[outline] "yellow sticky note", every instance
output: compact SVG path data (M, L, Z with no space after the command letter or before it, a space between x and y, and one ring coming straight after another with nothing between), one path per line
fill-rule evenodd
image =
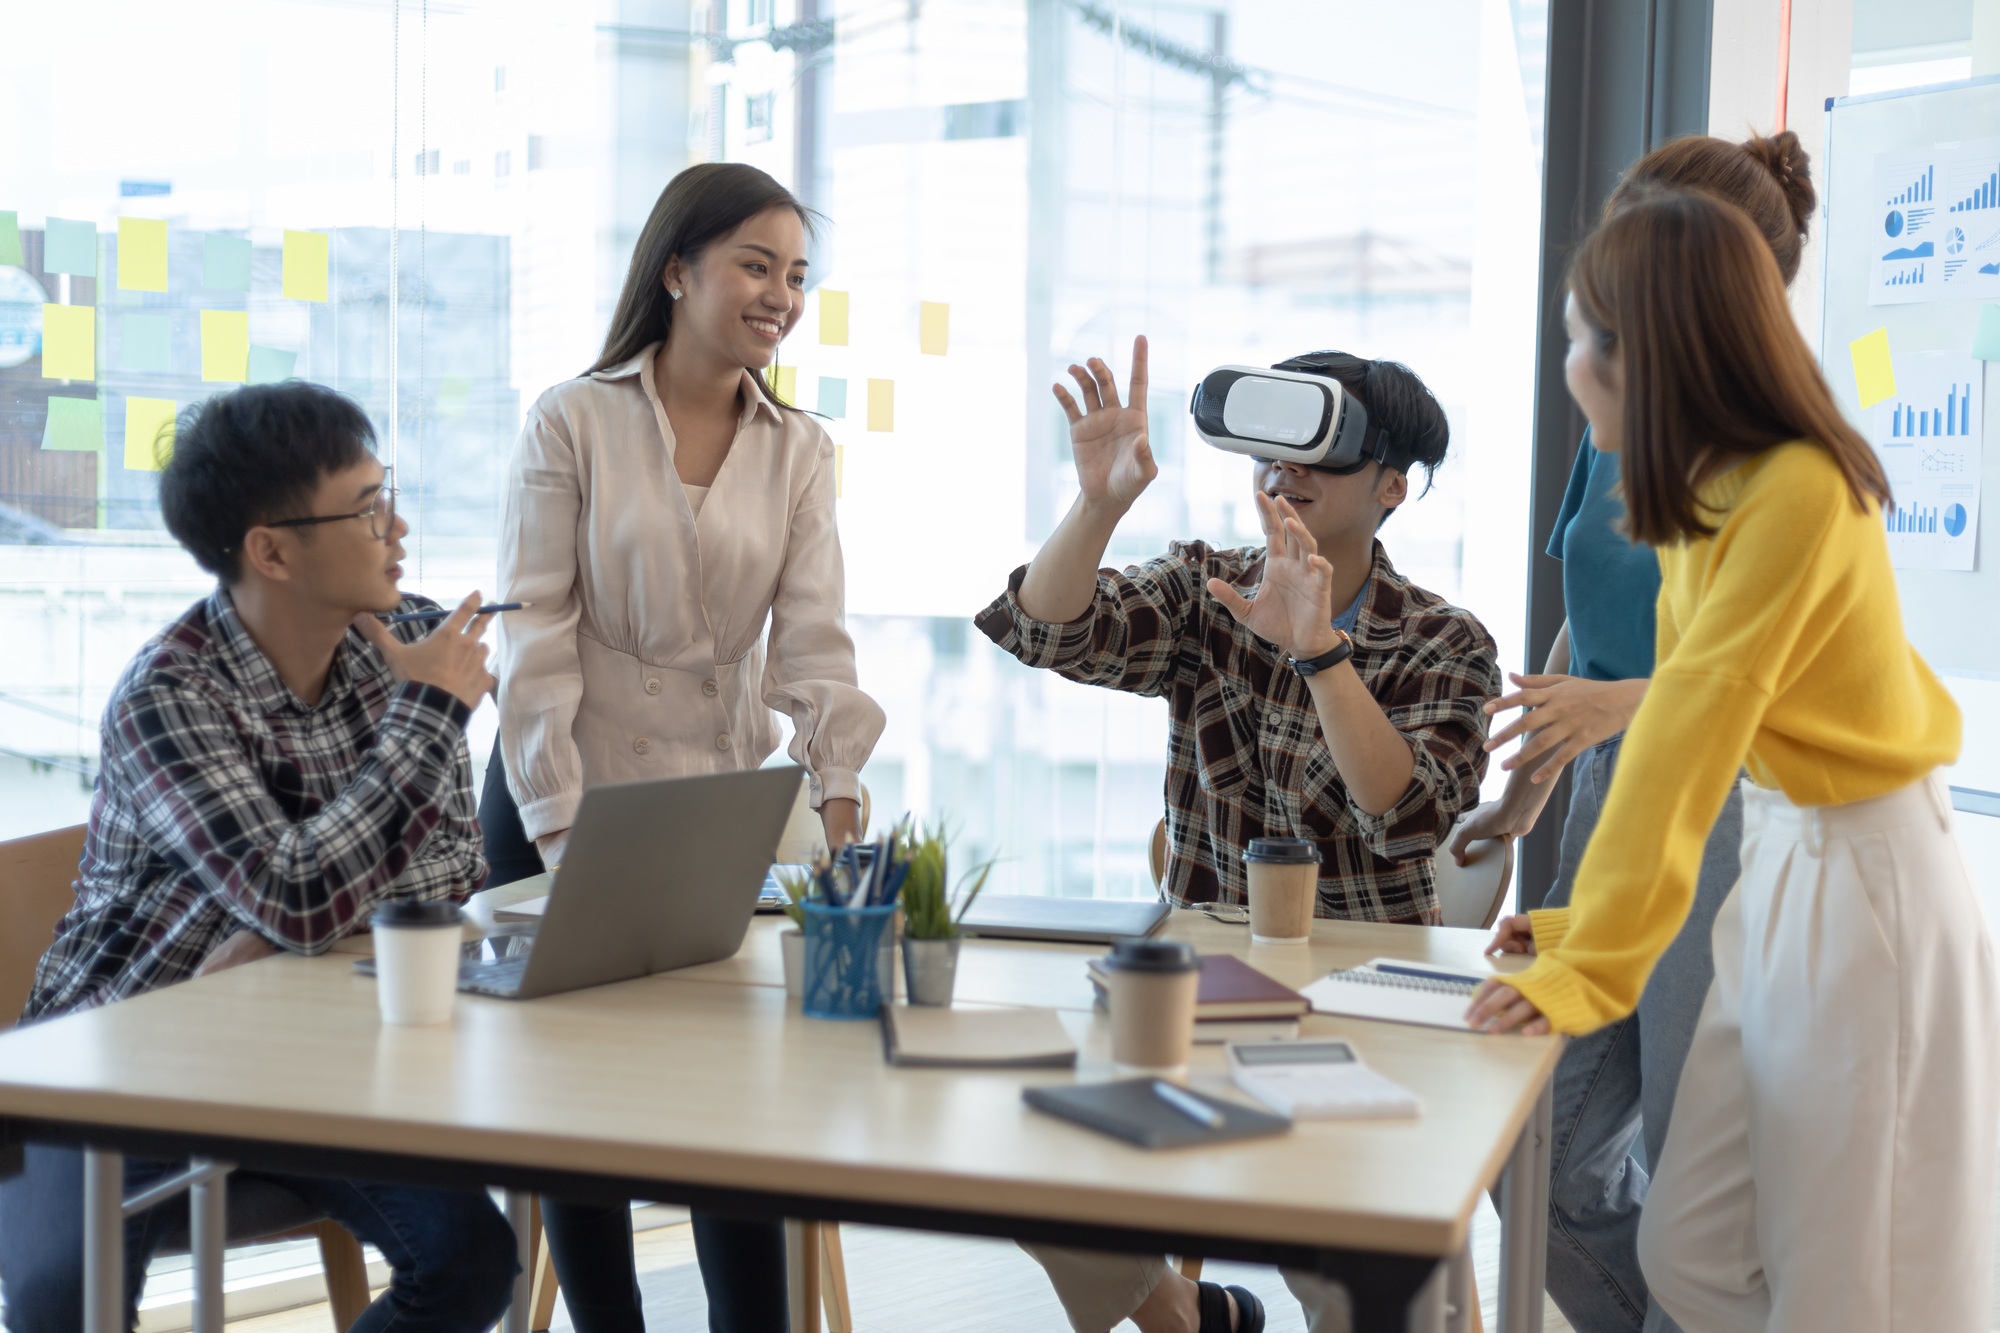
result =
M766 368L766 381L779 398L788 404L796 401L796 388L797 368L793 366L780 366L774 365Z
M43 309L42 350L42 374L51 379L95 380L95 311L93 306L44 304Z
M927 355L944 356L947 352L949 313L949 303L924 301L920 306L920 353Z
M842 291L834 291L822 288L819 293L820 328L819 339L821 344L844 346L849 344L849 293Z
M124 441L124 466L127 470L160 471L171 456L177 404L171 400L131 397L126 399L126 415Z
M1887 329L1883 327L1850 342L1850 351L1861 408L1867 409L1895 395L1896 384Z
M285 299L325 302L328 298L329 237L324 233L286 230L283 234L281 294Z
M894 380L870 379L867 383L867 430L871 432L891 432L894 428Z
M835 450L834 465L836 485L836 499L840 498L844 490L844 446L836 445Z
M164 292L168 289L167 223L163 220L121 217L118 221L118 285L119 289Z
M248 377L249 335L247 311L201 311L202 379L206 382L245 383Z

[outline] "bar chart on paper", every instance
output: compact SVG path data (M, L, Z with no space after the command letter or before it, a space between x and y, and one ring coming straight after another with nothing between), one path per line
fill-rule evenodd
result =
M1874 407L1871 437L1892 487L1896 505L1883 513L1893 561L1900 568L1967 570L1974 568L1980 489L1980 457L1985 363L1960 353L1917 353L1898 358L1897 393Z
M1869 297L1870 304L1895 304L1964 298L2000 299L2000 140L1977 140L1881 154L1876 158L1877 224Z

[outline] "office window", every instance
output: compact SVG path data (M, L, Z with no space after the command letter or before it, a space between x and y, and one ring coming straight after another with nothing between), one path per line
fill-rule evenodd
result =
M1110 0L938 0L847 12L825 3L780 6L432 7L425 38L415 6L373 7L245 0L227 25L129 0L78 0L15 15L0 66L18 112L0 125L0 213L12 213L19 253L0 251L0 691L0 836L82 820L96 766L98 717L116 676L145 639L209 583L159 528L155 475L126 440L159 413L245 380L300 375L351 393L374 417L413 522L407 583L441 599L492 586L500 486L525 403L594 359L645 212L675 171L699 159L745 160L771 172L829 218L803 320L780 354L795 402L823 413L841 460L840 516L861 682L887 709L889 726L866 771L879 825L903 810L952 820L972 857L999 856L998 891L1125 896L1150 893L1144 849L1162 806L1164 707L1020 668L968 623L1048 534L1075 494L1065 431L1047 387L1070 361L1105 354L1122 372L1133 333L1154 339L1152 434L1162 476L1119 532L1110 560L1143 560L1179 537L1253 541L1248 465L1203 446L1185 419L1188 389L1208 367L1334 347L1406 361L1436 390L1453 424L1452 457L1429 494L1392 518L1382 536L1405 574L1482 615L1511 665L1520 662L1535 293L1543 6L1532 0L1442 0L1427 6L1114 3ZM121 284L121 218L166 224L165 290ZM45 323L45 306L88 308L90 369L49 379L45 355L74 325ZM241 315L227 380L204 380L203 313ZM818 340L824 292L847 294L848 341ZM494 723L485 709L472 739L483 765ZM87 63L70 38L94 33Z

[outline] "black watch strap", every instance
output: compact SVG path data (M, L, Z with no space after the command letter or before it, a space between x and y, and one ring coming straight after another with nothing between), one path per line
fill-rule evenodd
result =
M1349 659L1353 652L1353 642L1346 632L1336 628L1335 633L1339 635L1339 641L1334 647L1319 655L1305 659L1291 658L1291 664L1300 676L1310 676L1331 668Z

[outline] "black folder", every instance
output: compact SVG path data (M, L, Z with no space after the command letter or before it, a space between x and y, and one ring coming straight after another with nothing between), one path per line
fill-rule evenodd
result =
M1159 1096L1153 1089L1154 1079L1141 1078L1105 1083L1030 1087L1023 1090L1023 1099L1034 1108L1148 1149L1177 1148L1275 1135L1291 1129L1290 1119L1183 1088L1182 1092L1221 1113L1224 1123L1215 1127L1205 1126Z

